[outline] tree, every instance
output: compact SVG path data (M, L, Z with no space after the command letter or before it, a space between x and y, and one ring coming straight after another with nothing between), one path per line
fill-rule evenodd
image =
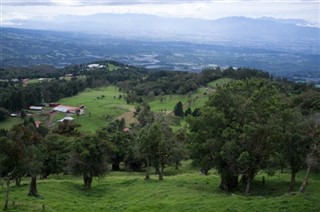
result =
M285 162L287 162L291 169L291 178L289 188L289 192L293 191L295 184L295 178L297 173L304 164L309 150L309 140L305 134L303 117L300 112L292 109L283 109L282 112L282 117L281 122L277 123L281 126L281 131L279 131L279 135L278 140L280 140L279 145L279 154Z
M12 163L13 156L15 151L14 147L14 143L5 137L0 137L0 180L2 176L5 179L6 183L6 189L5 200L4 211L8 209L9 197L11 188L10 185L15 169L14 163Z
M40 147L41 142L43 138L37 131L35 127L31 122L27 125L19 124L21 125L16 125L8 132L8 136L15 144L17 149L16 153L16 157L13 158L16 168L16 179L19 180L25 171L30 177L30 184L28 196L38 196L37 185L37 174L40 174L43 163L43 153Z
M188 107L184 114L185 117L187 117L187 116L192 114L192 111L190 107Z
M280 98L277 96L278 92L273 84L266 80L249 79L251 80L237 81L229 84L224 87L218 87L217 91L210 97L205 109L201 111L200 116L189 119L192 157L205 164L201 164L206 168L215 167L218 171L221 177L220 189L228 191L233 191L238 189L238 178L242 175L242 181L246 186L246 195L250 190L252 181L259 170L264 169L270 170L270 175L272 169L277 168L273 158L276 153L276 141L273 136L274 133L279 131L278 123L280 118L281 104ZM205 163L212 160L212 163Z
M129 133L123 131L123 130L125 126L125 121L123 118L120 120L116 120L110 123L108 127L104 130L100 130L98 133L99 138L107 140L111 143L112 143L114 147L112 152L110 156L110 160L112 164L112 170L115 171L120 171L120 164L124 159L126 155L128 147L129 141L129 140L133 139Z
M153 164L159 177L159 180L163 180L165 166L171 164L175 164L184 152L176 139L171 129L165 116L160 115L155 122L142 128L139 134L138 138L140 154L145 158L146 162L146 175L145 179L150 179L150 164Z
M109 146L106 141L100 140L96 135L85 135L78 138L74 141L72 145L72 149L68 161L67 169L71 174L78 175L82 175L85 189L91 189L91 184L94 176L101 176L107 172L107 163L109 151Z
M2 121L9 117L9 111L8 111L4 108L0 107L0 121Z
M143 127L147 125L152 123L155 119L155 115L151 110L150 106L147 103L143 103L140 107L137 108L137 118L141 127Z
M310 116L308 120L307 121L305 130L306 130L309 136L310 140L310 151L306 159L306 163L308 167L303 181L299 190L302 194L305 190L307 185L310 172L312 168L320 169L320 114L316 112L316 114Z
M73 121L64 120L64 121L58 124L58 126L51 132L58 134L66 136L80 136L80 132L76 129L82 126L78 124L73 122Z
M137 138L139 145L139 151L142 157L145 159L146 163L146 174L145 178L146 180L150 179L150 162L156 158L155 154L157 151L158 145L161 139L160 135L161 131L158 125L156 124L150 124L141 129Z
M183 117L184 115L183 106L181 101L179 101L174 107L173 113L174 111L175 116Z
M70 149L71 141L72 139L68 137L63 136L56 134L50 134L42 141L41 145L44 155L43 165L41 169L41 178L45 179L46 178L51 174L58 174L64 172L64 168L66 167L67 163L68 156Z

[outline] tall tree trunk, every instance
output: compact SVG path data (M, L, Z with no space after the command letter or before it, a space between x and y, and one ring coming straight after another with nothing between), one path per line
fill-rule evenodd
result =
M10 176L7 176L6 181L6 188L5 203L3 211L4 209L4 211L8 209L9 198L10 190Z
M246 187L245 194L248 195L249 195L250 190L251 186L251 183L252 179L251 178L247 176L246 178L247 184L246 182Z
M229 192L232 192L238 190L238 176L228 175L230 174L223 174L225 175L221 175L221 180L219 188L222 190Z
M248 179L246 175L242 175L239 183L243 185L247 185L247 183Z
M203 174L207 176L208 175L208 171L210 171L206 168L201 168L200 172L201 170L201 174Z
M46 178L50 175L47 173L42 173L40 177L41 180L46 179L48 179Z
M289 189L288 193L289 192L293 192L295 184L295 182L296 172L293 170L291 170L291 179Z
M112 171L120 171L120 164L118 163L112 163Z
M93 177L89 174L84 174L83 176L84 186L86 190L91 189L91 186Z
M147 163L146 166L147 164L146 169L146 174L145 179L148 180L150 179L150 165L149 158L147 158L146 163Z
M303 193L304 192L308 182L309 173L310 173L311 166L309 164L307 171L307 172L305 176L303 181L299 190L300 193Z
M37 196L38 194L37 190L37 186L36 181L37 181L37 177L34 173L33 175L32 173L31 178L29 192L29 194L27 195L32 196Z
M160 170L159 171L159 180L162 181L163 180L164 170L164 166L161 166Z
M15 184L16 186L20 186L21 184L21 177L19 176L15 178Z

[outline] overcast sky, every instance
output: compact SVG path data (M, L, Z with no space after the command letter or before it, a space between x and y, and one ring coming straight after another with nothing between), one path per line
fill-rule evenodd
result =
M73 15L86 15L98 13L130 13L149 14L170 17L190 17L208 19L215 19L230 16L236 16L259 17L266 16L278 18L294 18L307 20L314 25L320 26L320 0L229 0L193 0L191 1L185 0L98 0L1 0L1 25L5 26L12 24L12 20L17 19L33 19L37 20L44 19L50 19L54 18L58 15L66 14Z

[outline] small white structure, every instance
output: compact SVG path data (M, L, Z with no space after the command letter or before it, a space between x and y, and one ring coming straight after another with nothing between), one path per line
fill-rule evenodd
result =
M75 119L71 117L65 117L61 119L56 122L63 122L65 120L72 121Z
M93 64L89 64L88 67L90 69L103 68L105 67L105 65Z
M18 117L18 114L14 113L10 114L11 117Z
M44 108L43 107L37 106L30 106L29 109L32 110L36 110L40 111Z

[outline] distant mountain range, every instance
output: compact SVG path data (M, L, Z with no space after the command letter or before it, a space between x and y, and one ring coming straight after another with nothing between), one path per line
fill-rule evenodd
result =
M280 47L295 50L303 50L319 51L320 43L319 44L320 28L304 26L308 24L306 21L298 19L278 19L266 17L256 19L244 17L228 17L215 20L209 20L189 18L168 18L150 15L136 14L96 14L87 16L75 16L67 15L59 16L51 20L43 20L39 21L27 20L19 20L13 21L18 28L35 29L89 33L90 34L103 34L132 39L143 39L169 41L182 41L211 44L221 44L234 45L257 46L266 48L270 48L270 44L274 44ZM295 45L300 43L300 46Z
M279 19L264 17L256 19L244 17L229 17L216 20L209 20L185 18L167 18L149 15L129 14L98 14L87 16L60 16L50 20L33 21L29 20L15 20L15 28L2 28L1 41L1 67L22 66L42 64L49 64L58 67L70 64L90 62L102 59L110 59L129 64L151 68L177 70L198 71L206 67L215 66L226 67L230 66L239 67L250 67L272 72L277 75L295 77L320 77L320 28L305 26L308 22L298 19Z

